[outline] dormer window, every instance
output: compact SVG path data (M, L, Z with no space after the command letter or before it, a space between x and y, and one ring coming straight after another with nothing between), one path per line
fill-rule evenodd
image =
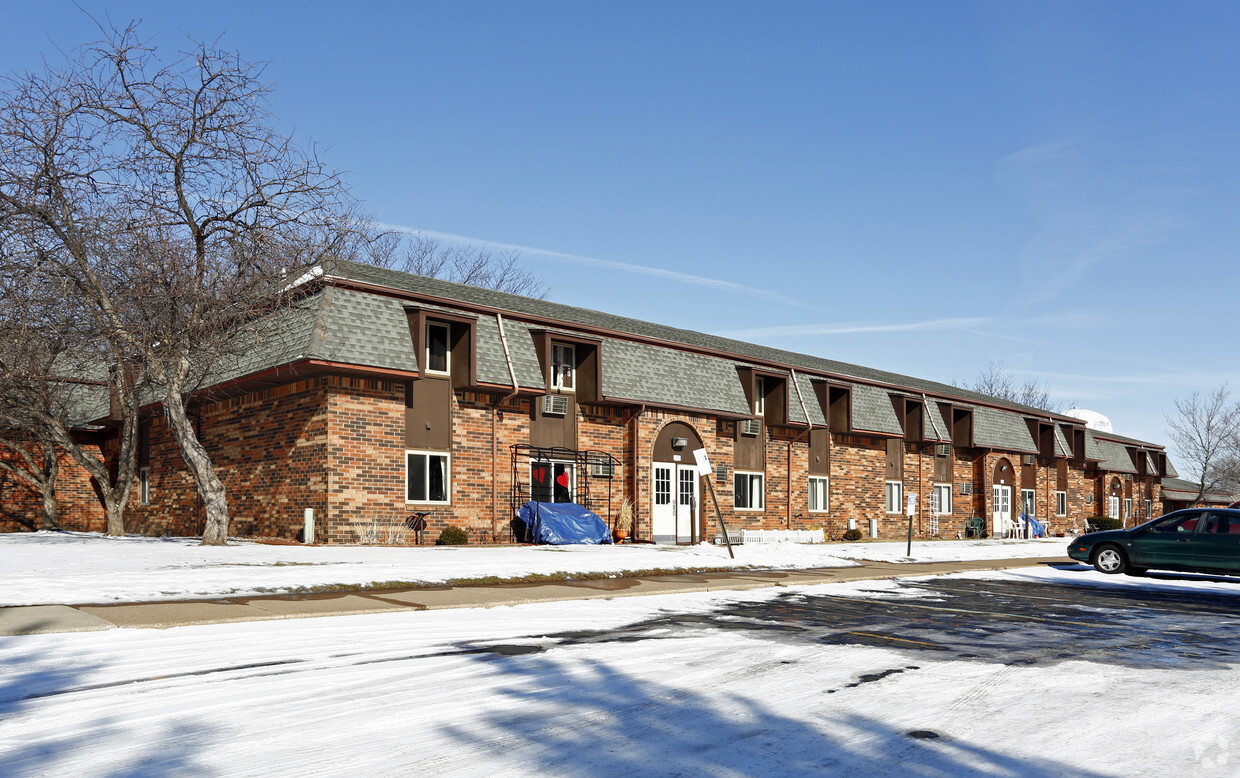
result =
M552 342L552 388L561 391L571 392L575 390L576 358L576 351L574 345L564 343Z
M766 378L762 376L756 376L755 381L754 408L754 415L761 417L765 415Z
M427 322L426 327L426 373L445 375L450 374L450 329L448 324L433 322Z

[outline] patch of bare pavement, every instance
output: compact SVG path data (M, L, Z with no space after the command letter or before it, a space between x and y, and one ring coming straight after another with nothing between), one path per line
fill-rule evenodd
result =
M188 625L435 609L507 606L530 603L680 593L737 590L943 574L956 572L997 570L1073 562L1065 556L1052 557L912 563L862 562L858 566L785 570L754 570L624 577L548 583L518 583L391 590L363 590L323 593L273 595L100 605L43 605L0 608L0 636L104 630L116 628L168 628Z

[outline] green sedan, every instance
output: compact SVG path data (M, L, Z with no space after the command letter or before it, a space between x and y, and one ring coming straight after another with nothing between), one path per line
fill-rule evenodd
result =
M1240 574L1240 509L1193 508L1174 512L1135 527L1086 534L1073 540L1068 549L1068 557L1093 564L1102 573L1139 575L1151 568L1204 573Z

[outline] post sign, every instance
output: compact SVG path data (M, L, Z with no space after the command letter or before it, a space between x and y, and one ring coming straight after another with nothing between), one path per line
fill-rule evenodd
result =
M696 468L699 476L710 476L713 470L709 461L707 453L703 447L692 452L696 463Z
M909 494L907 497L907 504L906 515L910 517L915 516L916 512L917 494Z

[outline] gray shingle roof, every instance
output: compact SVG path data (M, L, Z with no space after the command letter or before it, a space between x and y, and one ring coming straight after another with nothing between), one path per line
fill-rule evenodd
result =
M1037 453L1037 446L1023 416L985 407L975 407L973 412L974 428L974 444L979 447L1000 449L1028 453Z
M608 330L726 353L740 358L789 365L809 371L891 385L917 391L999 405L1044 416L1047 411L990 397L957 387L919 378L702 333L609 314L598 311L429 278L357 263L336 260L325 266L328 276L537 317L557 320L587 327Z
M519 387L537 390L545 385L531 330L536 327L521 317L545 321L536 328L584 327L600 337L603 371L601 390L605 397L747 415L750 410L735 369L751 360L764 367L787 366L795 368L805 410L790 383L788 394L788 420L801 423L827 424L813 388L813 374L852 386L853 426L858 431L900 436L904 430L890 400L893 393L920 397L923 391L969 407L971 399L983 404L974 407L974 445L1021 452L1037 452L1023 416L1048 417L1046 411L1000 400L941 383L571 306L344 261L334 261L325 266L326 277L408 292L419 297L502 312L509 351ZM307 358L399 370L417 370L403 300L336 285L329 285L270 318L277 335L268 336L224 371L230 379ZM476 374L480 382L501 386L512 385L495 314L477 310ZM925 425L927 439L950 439L950 416L930 402ZM1087 438L1087 457L1105 459L1091 434ZM1055 440L1059 453L1068 454L1068 444L1057 427ZM650 343L609 336L607 331L662 342ZM711 351L714 355L685 350L683 346ZM437 304L417 303L432 310Z
M1137 470L1134 465L1126 447L1121 443L1102 438L1095 438L1095 446L1100 459L1099 468L1115 472L1130 473L1136 474Z

